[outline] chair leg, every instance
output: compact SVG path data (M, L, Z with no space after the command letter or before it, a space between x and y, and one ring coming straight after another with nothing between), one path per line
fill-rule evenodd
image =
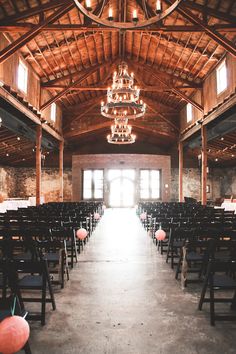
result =
M41 312L41 324L42 326L45 325L45 321L46 307L46 278L44 273L43 275L43 280L42 291L42 295Z
M25 352L25 354L32 354L30 346L28 340L23 348Z
M213 280L213 276L211 275L209 280L210 290L210 321L212 326L216 325L215 324L215 310L214 297Z
M201 294L201 295L198 308L200 310L202 310L202 308L206 292L208 284L208 274L205 280Z
M56 310L56 305L53 291L51 283L48 272L47 271L46 269L46 279L49 291L50 297L52 304L53 311L54 310Z

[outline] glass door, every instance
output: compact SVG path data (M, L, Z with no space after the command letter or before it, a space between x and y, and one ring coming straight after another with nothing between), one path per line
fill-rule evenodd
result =
M109 206L114 207L130 207L134 206L135 198L135 170L108 170L109 190Z

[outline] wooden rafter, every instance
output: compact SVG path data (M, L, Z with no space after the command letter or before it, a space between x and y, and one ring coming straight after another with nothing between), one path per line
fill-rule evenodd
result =
M220 34L220 33L213 29L209 26L203 21L185 7L184 5L180 4L180 5L177 10L178 12L192 23L196 24L202 27L208 35L211 38L219 44L226 50L231 54L236 57L236 48L235 44ZM169 4L171 4L171 0L164 0Z
M119 30L115 28L110 27L102 27L95 25L91 25L87 26L79 24L66 24L50 24L43 27L39 32L45 32L43 31L51 32L72 31L85 33L106 32L119 32ZM204 27L197 25L175 25L177 26L169 25L157 27L152 27L149 32L154 33L171 33L169 32L178 33L196 33L205 32ZM33 23L22 23L8 22L7 24L1 23L0 28L0 32L13 32L23 33L28 31L36 25ZM221 32L236 32L236 26L233 22L232 24L215 24L208 27L213 30L217 30ZM136 29L129 29L126 31L137 33L145 31L138 28Z
M166 82L162 79L160 77L154 70L152 70L145 66L141 66L141 64L138 64L138 68L139 67L143 68L141 69L149 73L154 77L163 85L173 92L178 96L185 100L186 102L190 103L196 108L200 111L203 112L203 107L199 104L197 103L178 89L174 87L171 87L169 83ZM133 66L134 71L136 71L136 74L139 75L135 68Z
M2 63L15 53L18 50L34 38L39 34L41 29L48 24L57 20L64 15L74 7L74 6L75 5L70 3L60 7L60 8L51 15L46 19L45 19L37 25L36 25L29 31L20 37L5 48L0 52L0 63Z
M100 69L104 67L110 66L113 64L110 62L99 65L97 65L83 75L73 83L72 83L69 85L59 93L48 101L42 105L40 109L43 110L49 106L54 102L55 102L59 99L65 95L70 91L72 86L77 85L78 85L81 83L94 73Z
M67 3L71 3L71 1L69 0L52 0L44 4L40 4L40 6L36 6L31 8L24 11L19 12L19 10L16 14L9 16L8 16L3 20L1 20L1 24L4 25L8 25L13 22L16 26L16 22L24 20L32 17L33 16L38 15L49 10L52 10L66 4Z
M184 5L185 3L185 6L194 10L197 10L201 12L202 13L207 13L208 15L216 18L227 22L232 22L230 23L235 24L236 22L236 16L230 15L232 14L222 12L211 7L202 5L192 1L186 0L185 0Z
M152 111L157 114L158 118L159 117L171 126L175 131L179 132L179 127L169 119L163 114L159 112L158 107L156 104L156 102L149 98L145 97L145 102L150 108L151 106Z

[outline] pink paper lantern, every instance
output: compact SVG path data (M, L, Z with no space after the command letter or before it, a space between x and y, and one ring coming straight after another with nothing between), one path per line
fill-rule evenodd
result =
M166 236L166 232L164 230L160 229L156 231L155 236L157 240L161 241L165 240Z
M4 319L0 324L0 352L4 354L10 354L15 353L21 350L29 339L29 335L30 331L28 323L25 319L19 316L12 316Z
M94 213L94 218L95 220L99 220L100 218L100 214L98 213Z
M77 229L76 235L79 240L84 240L87 236L88 233L86 229L82 228L81 227L78 231Z
M144 212L140 214L140 220L144 221L145 219L146 221L147 216L145 212Z

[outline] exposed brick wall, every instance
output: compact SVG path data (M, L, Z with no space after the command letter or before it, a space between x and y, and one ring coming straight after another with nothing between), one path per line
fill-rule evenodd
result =
M35 195L35 169L29 168L4 167L0 167L0 202L8 198L16 197L27 198ZM225 195L236 195L236 167L234 168L218 168L210 169L207 183L210 187L210 193L207 194L207 198L214 200ZM59 194L59 186L58 169L52 168L44 168L42 171L42 191L46 201L57 201ZM184 196L192 197L200 200L201 193L200 188L200 170L197 168L184 168ZM132 157L124 161L124 159L115 159L110 155L106 163L106 167L119 168L126 168L136 166L133 168L161 168L154 166L153 161L150 165L138 156L138 158ZM171 168L171 178L167 176L163 182L164 184L168 184L167 180L170 179L170 189L169 200L178 201L178 168ZM72 169L64 169L64 200L68 201L72 200ZM75 167L75 174L79 164L80 171L84 168L102 168L98 161L94 162L94 156L89 155L89 158L84 155ZM81 189L81 179L77 177L73 177L74 181L74 189L77 191ZM119 164L123 160L125 164Z
M236 198L236 167L231 167L233 168L223 168L225 169L219 168L214 168L212 172L212 176L213 196L214 199L220 197L222 197L226 195L234 195Z
M127 168L139 170L140 169L161 169L162 196L161 197L163 201L167 201L170 199L171 177L171 165L170 156L161 155L129 154L100 154L96 155L74 155L72 159L72 177L73 191L72 193L74 202L75 201L82 199L82 169L104 169L105 176L107 169L115 168L116 169L127 169ZM105 192L104 198L106 205L108 200L107 189L107 181L105 180L104 192ZM166 189L165 185L169 185Z
M184 168L183 171L183 195L186 196L194 198L198 200L200 200L201 191L200 190L200 173L199 169L195 168ZM171 199L173 201L178 201L179 195L178 197L179 189L179 182L178 180L179 176L179 172L178 168L174 168L171 170L172 176L171 175L172 180Z
M10 167L0 167L0 202L8 198L14 197L16 194L16 186L15 173L15 169Z
M35 169L29 168L8 168L0 168L0 199L2 195L3 200L4 199L12 197L28 198L30 196L35 196L36 184L36 174ZM58 201L59 197L59 174L58 169L52 169L48 168L46 169L42 169L42 194L44 197L46 202L51 201ZM72 178L71 169L64 169L64 201L71 201L72 191Z

